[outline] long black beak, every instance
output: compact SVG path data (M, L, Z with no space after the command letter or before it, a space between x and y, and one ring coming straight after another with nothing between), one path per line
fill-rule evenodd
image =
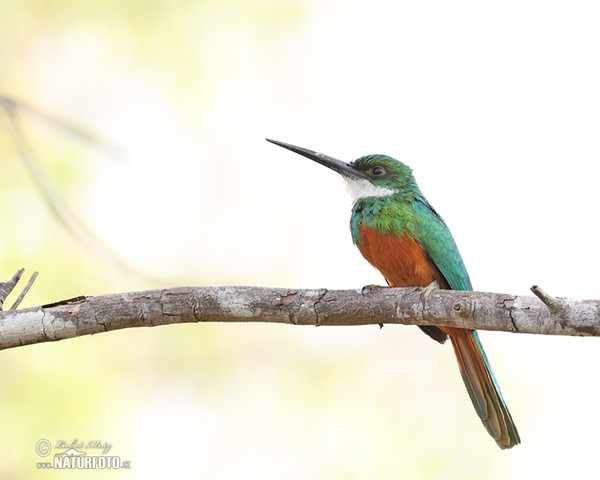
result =
M362 172L356 170L349 164L344 162L320 153L300 147L270 139L265 139L269 142L285 148L310 159L335 171L344 176L354 178L363 178Z

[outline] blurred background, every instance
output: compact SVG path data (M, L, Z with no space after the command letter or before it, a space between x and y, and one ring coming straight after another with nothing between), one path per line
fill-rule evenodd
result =
M0 114L0 277L5 281L20 267L41 272L23 306L37 305L75 296L184 285L250 285L304 288L353 288L384 282L352 246L348 226L351 204L342 182L333 172L264 141L267 136L348 160L370 153L387 153L412 166L422 191L450 225L476 289L524 295L534 283L556 296L598 298L598 175L600 112L600 7L594 2L505 1L344 2L339 0L61 1L0 1L0 92L91 131L122 148L121 162L29 115L18 117L36 157L74 214L138 273L122 268L68 233L53 216L19 156L9 118ZM0 351L0 474L4 479L63 478L62 472L38 470L37 440L111 443L110 454L131 462L130 470L85 472L82 476L122 478L410 479L592 478L597 470L600 339L550 337L483 332L481 337L522 438L522 446L502 452L484 430L464 389L450 345L440 346L411 326L319 328L248 324L203 324L137 329Z

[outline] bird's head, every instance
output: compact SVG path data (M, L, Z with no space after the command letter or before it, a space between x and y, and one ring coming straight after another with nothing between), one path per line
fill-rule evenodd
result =
M416 186L411 168L399 161L385 155L370 155L361 157L349 163L344 162L317 152L278 141L266 139L270 142L302 155L339 173L346 181L350 192L354 200L362 198L389 196L402 191L406 192L416 190Z

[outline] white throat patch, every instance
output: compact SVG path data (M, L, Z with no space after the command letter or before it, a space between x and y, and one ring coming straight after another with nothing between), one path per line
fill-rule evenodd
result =
M397 190L390 189L386 187L377 186L365 179L359 179L344 177L347 185L347 189L351 195L354 202L361 198L378 197L385 197L397 193Z

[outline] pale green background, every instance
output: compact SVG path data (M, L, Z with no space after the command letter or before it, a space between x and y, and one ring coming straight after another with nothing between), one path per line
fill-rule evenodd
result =
M477 289L523 294L536 282L553 295L598 298L598 174L600 111L600 12L594 2L478 1L367 2L319 1L0 1L0 91L97 132L125 148L125 164L119 164L33 119L23 119L33 146L72 209L123 258L158 281L126 274L73 240L50 215L16 153L6 118L0 119L0 276L6 280L19 266L41 273L25 305L45 303L68 297L178 285L245 285L352 288L383 281L352 247L348 229L350 201L335 174L262 140L266 136L305 146L347 160L369 153L388 153L413 166L422 190L450 225ZM130 330L0 352L0 478L66 478L67 473L37 470L36 441L102 440L113 444L111 453L132 462L130 471L73 473L79 478L329 479L454 479L593 478L597 473L600 340L483 333L482 338L524 443L510 451L500 451L481 426L462 384L450 346L442 347L410 327L307 328L250 324L218 325L204 324Z

